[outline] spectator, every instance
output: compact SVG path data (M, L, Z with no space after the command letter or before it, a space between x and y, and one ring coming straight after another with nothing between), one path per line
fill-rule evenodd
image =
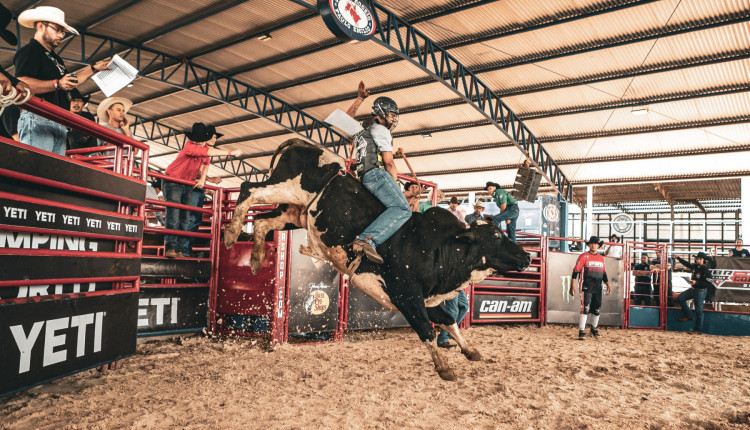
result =
M455 298L444 301L444 310L452 317L453 317L457 324L460 324L465 316L469 308L469 302L465 293L462 289ZM454 346L450 341L450 334L442 329L438 336L437 341L438 347L446 348L450 348ZM455 209L458 207L458 201L456 197L452 197L450 203L450 210L456 218L466 226L464 221L465 215Z
M591 236L587 244L589 248L588 252L580 254L572 273L572 279L577 279L580 273L582 275L579 284L580 294L582 294L581 307L581 313L579 319L579 340L585 340L585 330L588 314L592 314L591 329L591 334L596 337L600 335L597 329L598 325L602 300L602 283L606 284L606 292L608 296L612 292L608 279L603 255L597 253L601 242L597 236ZM568 293L573 297L575 294L575 288L572 282Z
M63 11L55 7L42 6L22 12L18 17L19 25L35 29L34 38L16 53L14 61L18 78L26 83L39 98L69 111L69 100L67 92L75 88L87 80L96 72L109 69L106 59L92 65L88 65L71 76L62 59L53 51L68 32L78 35L77 31L66 23ZM20 142L61 155L65 155L67 129L63 126L45 118L24 110L20 115L18 127Z
M464 219L465 222L470 225L475 222L484 219L482 213L484 210L484 206L482 202L478 200L474 206L474 213L467 215Z
M699 334L702 332L704 302L711 283L707 280L712 277L709 268L706 264L708 258L705 253L700 252L696 255L694 264L680 257L676 257L681 263L691 270L691 288L682 292L677 298L684 315L677 320L683 322L689 321L694 319L692 314L687 306L686 301L692 299L693 301L696 316L694 330L690 333Z
M633 305L639 305L642 303L646 306L652 306L652 300L651 296L652 292L652 271L647 254L641 254L640 263L636 264L632 272L635 277L635 282L633 298Z
M69 150L94 147L98 146L98 140L79 131L71 129L67 129L67 149ZM74 89L69 92L70 104L70 111L73 113L91 121L95 121L95 117L89 112L83 110L90 98L90 96L83 96L78 89Z
M2 127L0 127L0 136L18 141L18 129L17 125L20 114L20 110L18 106L14 104L10 104L5 107L0 116L2 123ZM12 88L15 87L20 96L31 90L27 85L13 76L0 65L0 84L2 95L8 95L12 92ZM0 3L0 37L7 43L12 46L17 46L17 38L12 32L6 29L12 18L12 13L4 6Z
M486 189L491 195L501 212L492 218L494 225L501 229L504 221L507 225L507 236L515 243L516 241L516 224L519 213L519 208L515 199L506 191L500 188L499 184L492 182L486 182Z
M129 127L130 123L127 117L127 113L132 106L132 102L128 99L120 97L109 97L101 102L97 109L97 114L100 124L104 127L131 138L131 132ZM100 146L106 144L105 142L100 142Z
M662 268L660 258L656 257L651 263L650 269L654 271L654 276L652 296L652 304L655 306L659 306L661 297L660 286L660 279ZM674 299L672 287L672 269L674 262L672 257L667 257L667 306L674 306Z
M449 205L449 211L462 223L466 226L466 224L464 220L466 216L466 212L464 208L460 204L459 200L455 196L450 199Z
M422 192L421 186L415 182L408 181L404 186L404 195L410 207L412 212L420 212L420 203L419 198Z
M750 257L750 253L747 249L743 249L743 240L741 239L737 239L735 243L735 248L730 250L730 254L728 254L732 257L741 258Z
M203 166L210 165L210 156L241 156L241 150L220 150L212 147L218 137L223 136L217 133L214 126L207 126L203 123L198 122L193 124L191 133L185 133L188 139L177 157L167 168L165 173L174 178L196 182L193 186L164 180L163 187L165 201L187 205L194 205L192 188L203 188L205 184L205 177L202 172ZM166 214L166 229L188 231L190 224L190 215L193 211L167 207ZM189 248L187 237L168 234L165 237L165 257L174 258ZM201 173L200 179L194 179Z
M607 245L604 255L615 258L622 258L623 246L619 245ZM611 243L620 243L620 238L616 234L612 234L609 238Z

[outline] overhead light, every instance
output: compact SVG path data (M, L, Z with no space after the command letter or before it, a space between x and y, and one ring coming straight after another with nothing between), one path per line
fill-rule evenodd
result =
M262 41L269 40L272 38L270 34L271 33L265 33L258 36L258 39Z
M424 139L430 139L432 138L431 134L427 133L428 134L423 134L422 137Z
M631 114L636 115L644 115L648 114L648 108L646 107L633 107L631 110Z

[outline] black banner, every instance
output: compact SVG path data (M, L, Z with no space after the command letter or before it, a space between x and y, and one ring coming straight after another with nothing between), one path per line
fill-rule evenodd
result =
M25 255L0 255L0 277L0 281L23 280L62 279L139 276L140 272L140 259L136 258L65 257L53 256Z
M122 238L141 238L143 233L142 229L143 225L143 220L126 219L118 217L64 208L48 205L32 203L16 200L0 198L0 224L15 226L30 227L67 231L93 233Z
M138 295L134 292L100 296L51 301L4 305L0 306L0 396L105 363L117 360L134 354L136 346L136 326Z
M538 318L538 297L530 296L508 296L494 295L474 294L473 313L474 320L532 320Z
M712 281L717 288L713 300L719 302L750 303L750 258L716 257L716 268L712 270Z
M112 282L101 282L99 283L89 282L83 283L49 284L14 287L0 287L0 300L4 299L27 298L57 294L69 294L107 290L112 289Z
M207 319L209 287L197 287L193 288L141 288L138 306L138 335L157 332L181 331L188 329L199 329L207 327Z
M38 249L59 250L82 251L105 252L114 252L115 248L115 240L97 240L81 237L57 235L36 233L22 232L0 231L0 248L23 249Z
M145 197L146 185L132 178L124 178L111 173L73 162L68 159L62 159L3 142L0 142L0 168L28 175L34 177L43 178L58 182L96 191L117 195L134 200L143 201Z
M340 278L338 272L331 266L322 261L314 259L299 252L300 246L307 243L306 232L301 230L290 232L292 241L290 246L291 254L289 277L289 314L288 333L297 333L331 332L337 329Z

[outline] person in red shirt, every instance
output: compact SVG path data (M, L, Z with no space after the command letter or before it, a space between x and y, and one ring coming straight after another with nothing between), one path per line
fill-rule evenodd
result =
M588 314L592 314L591 329L591 334L596 337L600 336L597 328L599 320L599 313L602 301L602 283L606 283L606 292L609 296L611 289L605 268L604 257L596 252L600 246L601 242L597 236L591 236L587 244L589 248L587 252L580 255L573 270L572 279L578 279L579 274L583 273L578 283L581 294L581 312L579 320L579 339L585 339L585 330ZM569 292L571 296L575 296L575 290L572 282Z
M194 188L204 188L206 177L204 166L209 166L211 156L238 156L242 154L240 150L228 150L212 148L216 141L223 134L217 133L214 126L207 126L203 123L193 123L192 132L186 134L188 139L175 160L167 167L165 174L171 177L185 181L190 181L191 185L164 180L162 187L165 201L187 205L193 205L192 192ZM167 207L166 212L165 229L188 231L192 211L182 209ZM189 239L185 236L165 235L165 255L168 259L177 257L190 247Z

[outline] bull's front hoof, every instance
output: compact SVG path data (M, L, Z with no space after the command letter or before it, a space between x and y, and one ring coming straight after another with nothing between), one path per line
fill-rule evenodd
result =
M228 228L224 233L224 244L227 248L231 248L236 242L237 235L233 234Z
M461 352L471 361L481 361L483 358L480 352L476 349L472 348Z
M440 377L444 380L449 381L457 381L457 378L455 373L453 369L445 369L441 370L437 370Z

